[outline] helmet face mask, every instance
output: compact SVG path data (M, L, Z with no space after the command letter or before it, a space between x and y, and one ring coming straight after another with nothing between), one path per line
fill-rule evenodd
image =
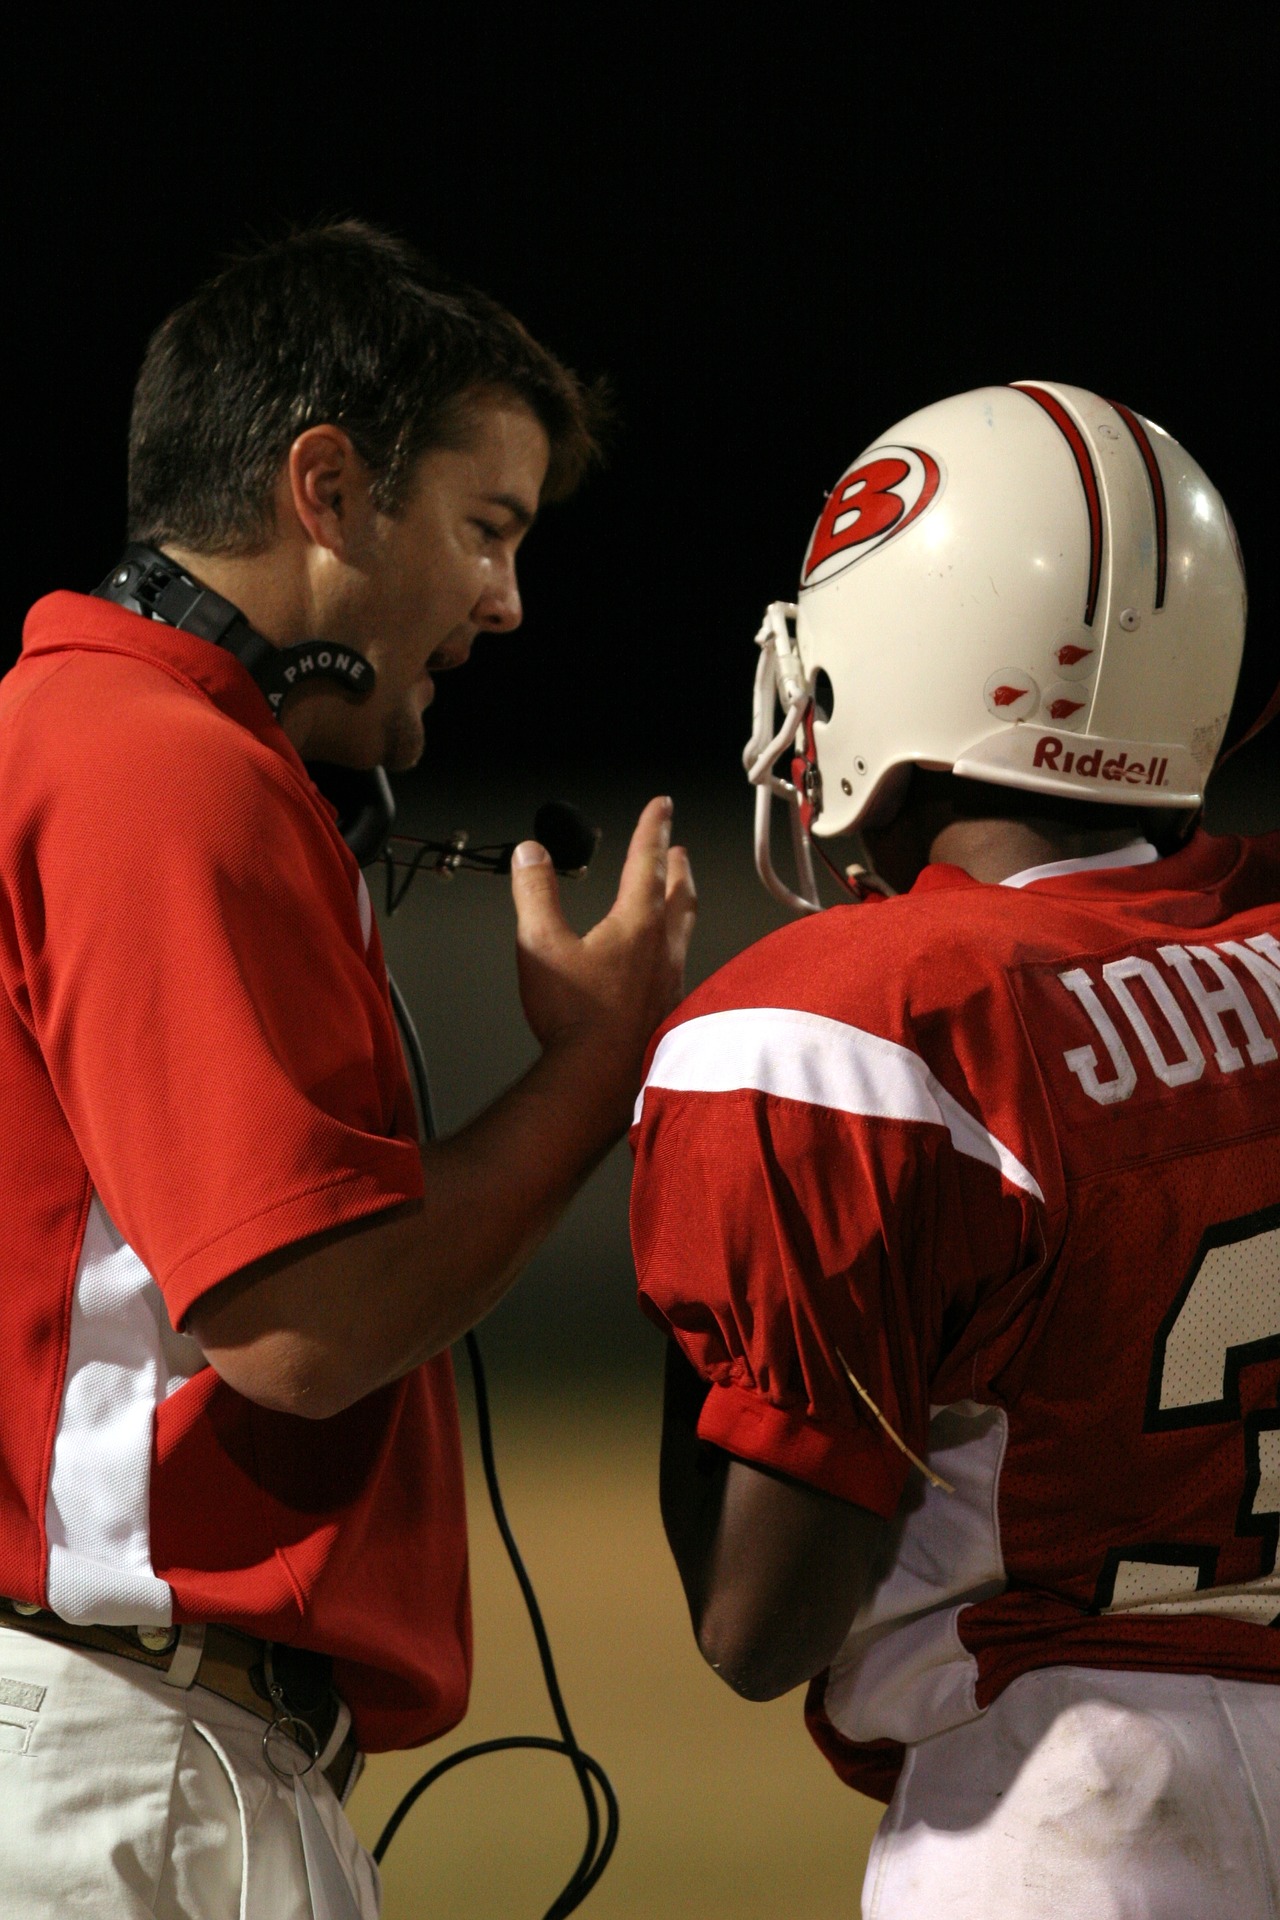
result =
M1212 483L1176 441L1130 410L1075 387L1026 383L978 390L929 407L899 424L851 465L829 495L806 552L797 602L772 604L760 631L755 724L745 758L757 792L756 862L769 890L797 910L817 910L811 843L890 816L913 765L1067 799L1179 810L1197 809L1230 712L1244 635L1244 578L1230 518ZM800 890L787 887L771 865L767 817L775 797L791 812ZM774 765L798 740L790 781Z
M816 671L808 676L800 663L793 630L797 609L793 603L771 602L755 639L761 650L755 680L752 733L742 757L749 782L756 787L755 848L757 869L770 893L796 911L820 911L810 836L813 819L813 795L805 793L803 780L789 779L776 772L776 762L794 746L805 722L809 720L808 738L802 741L801 758L812 740ZM771 828L774 802L781 801L787 810L793 856L802 891L796 893L776 874L771 855ZM777 708L782 707L781 724L777 723Z

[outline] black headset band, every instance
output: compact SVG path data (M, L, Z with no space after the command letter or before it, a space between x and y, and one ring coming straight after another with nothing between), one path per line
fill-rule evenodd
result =
M233 603L200 584L172 559L146 544L130 543L114 568L93 594L231 651L247 670L278 717L286 695L310 678L335 680L344 691L363 698L373 691L376 675L370 662L354 649L325 642L307 642L278 648L255 630Z

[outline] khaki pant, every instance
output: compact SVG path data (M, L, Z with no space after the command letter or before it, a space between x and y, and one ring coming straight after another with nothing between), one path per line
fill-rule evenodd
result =
M0 1628L0 1905L23 1920L62 1920L75 1913L99 1920L377 1920L378 1872L353 1833L332 1791L316 1769L297 1785L279 1779L262 1756L263 1721L205 1689L177 1690L140 1665Z

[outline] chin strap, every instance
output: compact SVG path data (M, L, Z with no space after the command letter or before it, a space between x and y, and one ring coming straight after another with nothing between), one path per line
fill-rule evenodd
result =
M376 676L370 661L352 648L316 641L278 648L253 628L234 604L197 582L173 560L148 544L131 543L105 580L94 591L94 595L223 647L239 660L262 691L278 719L285 697L309 678L335 680L342 690L362 699L373 691Z

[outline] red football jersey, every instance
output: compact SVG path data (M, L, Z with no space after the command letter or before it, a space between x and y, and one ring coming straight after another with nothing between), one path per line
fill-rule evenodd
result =
M705 1439L892 1519L893 1562L808 1702L814 1736L849 1782L888 1797L904 1746L975 1717L1017 1674L1051 1663L1199 1671L1248 1680L1280 1679L1280 1407L1280 834L1252 842L1204 836L1159 862L1148 844L983 885L947 865L928 868L910 894L883 904L835 908L762 940L697 990L657 1035L637 1116L633 1232L642 1303L712 1385L699 1426ZM859 1400L851 1371L901 1438L954 1490L927 1485Z
M7 1389L0 1407L0 1594L49 1607L70 1621L152 1625L209 1620L328 1653L366 1749L416 1744L455 1723L466 1705L470 1652L461 1449L447 1354L324 1422L269 1411L232 1392L183 1328L190 1306L221 1280L272 1251L422 1194L414 1112L368 892L325 804L252 679L230 653L97 599L57 593L32 609L20 662L0 687L0 1260L0 1345Z

